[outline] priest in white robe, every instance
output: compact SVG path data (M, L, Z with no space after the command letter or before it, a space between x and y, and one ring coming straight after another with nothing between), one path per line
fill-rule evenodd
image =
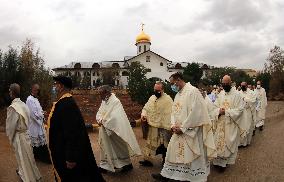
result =
M172 85L172 90L177 92L173 103L171 121L172 125L171 128L174 133L169 143L167 151L166 160L162 170L160 174L152 174L152 177L158 180L167 180L169 179L183 181L187 181L202 182L207 181L207 177L210 172L210 164L209 160L217 156L213 137L212 126L204 100L199 90L190 84L184 82L182 74L176 73L169 78Z
M256 115L256 128L260 128L259 129L261 132L263 129L266 111L267 103L267 98L265 89L261 87L261 82L259 81L257 81L257 86L255 90L255 91L257 98Z
M44 113L38 99L40 90L40 88L38 84L33 84L31 90L31 95L27 98L26 103L30 111L30 119L28 129L32 147L33 147L33 151L35 158L40 160L43 162L51 164L47 146L47 141L43 122L44 120Z
M143 166L153 166L152 159L154 155L162 154L163 160L163 164L165 159L168 144L171 137L171 110L173 102L172 98L164 92L164 87L162 82L157 82L154 86L154 95L151 96L148 101L145 105L142 110L141 117L141 121L146 124L144 125L146 129L145 134L146 144L143 149L144 160L138 162Z
M16 155L16 159L18 164L18 168L16 171L19 176L23 182L36 182L41 180L41 175L36 165L34 157L28 135L27 131L28 129L28 125L30 114L29 110L25 103L21 101L19 97L20 95L20 86L17 84L11 84L10 86L9 93L12 100L13 100L11 104L7 109L6 132L10 142L14 149Z
M216 100L215 103L218 108L215 111L215 116L219 117L217 122L216 131L214 136L215 138L215 142L217 149L218 157L213 160L213 165L221 167L220 170L224 170L228 164L234 164L237 156L239 141L240 143L240 136L245 132L244 128L241 128L240 125L243 109L244 111L244 104L243 100L241 96L237 90L231 87L231 79L229 75L225 75L222 80L223 91L221 91Z
M120 101L111 91L111 87L107 85L99 87L100 96L101 94L102 101L101 105L97 113L96 117L97 123L101 126L99 130L99 143L101 151L100 153L101 159L100 164L100 168L101 172L108 172L106 171L117 172L115 171L125 172L133 169L130 157L133 156L141 155L141 151L140 149L134 133L130 125L130 123Z
M241 136L240 144L238 145L243 146L245 146L250 145L253 134L254 129L255 125L256 115L256 96L253 91L251 91L248 87L246 82L242 82L241 85L241 89L240 93L245 103L245 107L243 113L243 118L242 116L243 121L241 122L246 130L246 135Z

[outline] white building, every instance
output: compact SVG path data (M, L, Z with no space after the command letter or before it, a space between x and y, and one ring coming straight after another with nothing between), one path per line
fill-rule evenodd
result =
M86 75L91 76L91 87L95 87L97 82L103 82L103 74L109 70L115 71L114 85L119 86L126 87L128 83L128 73L129 65L133 62L139 62L146 67L148 71L146 75L147 78L151 78L153 77L158 78L162 80L168 80L169 76L174 73L179 71L183 71L183 67L187 66L188 62L182 62L174 63L151 50L151 39L149 35L145 34L142 26L142 31L136 38L137 55L133 56L125 56L123 60L117 61L90 62L72 62L68 65L52 69L56 75L63 74L69 76L73 75L77 76L81 76L81 78Z

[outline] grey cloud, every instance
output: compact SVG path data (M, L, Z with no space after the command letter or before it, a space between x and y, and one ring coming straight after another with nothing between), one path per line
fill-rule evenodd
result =
M79 21L83 18L84 14L82 10L83 8L83 4L81 1L71 0L67 1L63 0L57 2L53 2L50 4L49 5L52 11L57 14L57 18L60 19L65 19L69 17L71 17L75 19L73 20Z
M209 64L214 65L231 66L235 66L241 68L248 66L259 69L263 67L263 62L264 64L266 54L265 50L265 46L262 44L261 40L256 40L254 36L249 35L240 39L236 38L226 39L220 42L211 42L206 46L202 45L202 47L197 48L195 52L198 52L197 56L199 59L206 60Z
M136 6L132 7L130 7L126 8L124 12L125 16L133 15L136 16L144 17L149 15L149 8L150 8L149 4L148 4L144 2Z
M260 1L248 0L244 1L234 0L213 0L211 6L207 12L201 16L199 21L204 21L209 23L212 30L216 32L224 32L229 31L233 29L250 29L257 30L262 27L266 26L267 22L271 16L268 10L270 9L270 5L269 1L264 2ZM268 9L265 11L263 10Z

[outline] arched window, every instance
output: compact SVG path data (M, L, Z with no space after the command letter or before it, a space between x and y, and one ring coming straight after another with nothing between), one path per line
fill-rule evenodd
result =
M92 68L97 69L101 68L99 67L101 66L97 63L94 63L92 66Z
M76 63L74 66L75 69L80 69L81 68L81 64L80 63Z
M141 51L141 46L139 46L139 54Z
M118 63L113 63L112 66L114 68L119 68L120 67Z
M146 56L146 62L150 62L150 56Z
M146 45L144 45L144 52L146 52Z
M181 69L182 67L180 63L177 63L175 66L176 69Z
M163 66L163 64L164 63L160 62L160 66Z
M93 72L93 76L96 76L96 72Z
M122 76L129 76L129 72L125 71L123 71L122 74Z
M80 72L76 71L78 72L75 72L75 76L79 76L77 77L81 76Z
M71 72L69 71L68 71L64 74L67 76L71 76Z
M90 72L86 71L85 73L84 71L84 76L90 76Z

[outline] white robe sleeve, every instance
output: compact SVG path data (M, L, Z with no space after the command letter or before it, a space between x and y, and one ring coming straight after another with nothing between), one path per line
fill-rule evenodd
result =
M32 121L37 121L35 122L41 126L42 124L43 118L43 114L41 109L37 107L37 106L34 100L30 99L27 99L26 104L28 107L30 111L30 117Z
M205 104L205 100L203 98L201 94L197 93L194 92L191 96L190 94L191 99L188 95L187 97L187 101L185 101L191 105L189 106L188 107L188 116L182 123L181 129L183 133L187 134L188 135L193 138L194 138L197 132L199 127L199 123L201 123L205 121L210 121L209 115ZM193 128L189 126L191 126L196 126Z
M245 103L240 95L238 94L235 99L233 105L233 107L229 109L225 110L225 116L230 118L231 119L237 124L240 122L240 119L245 106Z

